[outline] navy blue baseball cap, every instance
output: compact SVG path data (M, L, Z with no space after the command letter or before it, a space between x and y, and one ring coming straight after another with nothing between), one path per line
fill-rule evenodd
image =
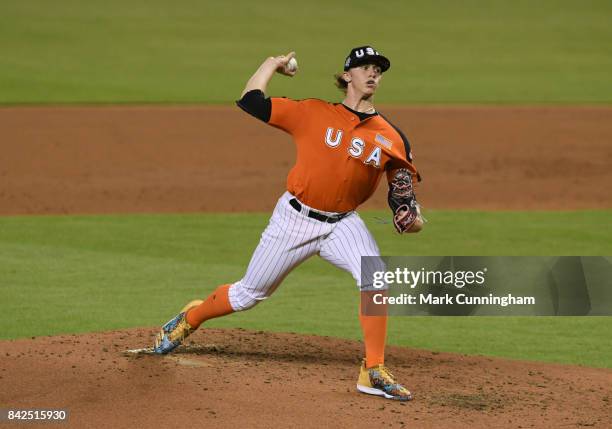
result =
M364 64L375 64L380 66L382 72L387 71L390 67L390 60L382 55L371 46L362 46L352 49L347 57L344 64L344 72L352 68L360 66Z

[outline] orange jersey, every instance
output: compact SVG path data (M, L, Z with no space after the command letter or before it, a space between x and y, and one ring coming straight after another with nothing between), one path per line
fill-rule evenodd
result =
M360 118L341 104L334 104L317 99L295 100L284 98L271 98L272 108L269 124L281 129L292 135L297 148L297 159L287 178L287 190L305 204L321 211L334 212L347 212L355 209L373 194L384 172L390 177L391 171L400 168L406 168L415 176L417 172L411 161L412 157L409 148L398 131L385 119L379 115L371 116L360 122Z

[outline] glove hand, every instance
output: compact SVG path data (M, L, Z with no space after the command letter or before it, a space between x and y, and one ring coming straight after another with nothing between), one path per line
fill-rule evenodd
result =
M410 204L404 204L398 207L394 215L393 220L394 225L398 233L414 233L418 232L422 229L424 222L420 212L420 207L414 198Z

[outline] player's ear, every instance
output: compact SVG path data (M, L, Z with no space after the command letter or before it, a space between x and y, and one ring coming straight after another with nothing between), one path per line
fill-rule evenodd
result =
M342 73L342 78L347 84L351 82L351 76L348 71L346 71Z

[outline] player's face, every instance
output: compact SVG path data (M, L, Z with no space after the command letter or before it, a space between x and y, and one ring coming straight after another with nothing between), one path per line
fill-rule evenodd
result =
M382 72L380 66L373 64L365 64L361 66L352 68L348 72L353 88L366 96L370 96L374 94L379 84L382 77Z

